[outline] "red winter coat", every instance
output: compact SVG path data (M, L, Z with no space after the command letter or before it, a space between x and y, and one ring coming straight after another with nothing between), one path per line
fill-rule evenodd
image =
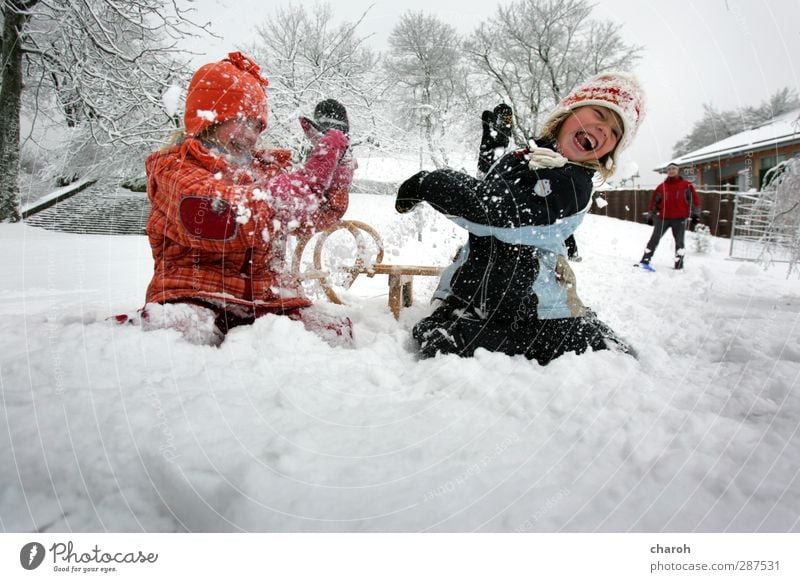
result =
M662 219L685 219L694 216L700 218L700 200L692 184L680 176L669 177L656 187L651 197L649 211Z
M235 304L277 312L306 307L312 303L301 294L297 282L288 280L281 240L287 232L304 233L325 229L340 219L347 207L352 167L338 164L348 145L347 137L333 129L318 143L302 170L289 173L290 152L278 149L267 156L259 155L246 167L233 166L222 156L213 154L196 139L190 139L169 149L152 154L147 158L148 194L152 208L146 227L155 263L155 272L147 290L146 301L159 303L190 298L209 300L220 305Z

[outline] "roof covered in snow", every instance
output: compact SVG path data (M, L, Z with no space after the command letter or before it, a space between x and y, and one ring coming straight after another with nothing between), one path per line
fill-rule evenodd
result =
M754 151L800 141L800 109L796 109L775 117L772 121L759 126L733 135L669 161L662 163L653 170L658 171L665 169L669 163L674 163L680 166L684 166L707 160L732 156L749 151Z

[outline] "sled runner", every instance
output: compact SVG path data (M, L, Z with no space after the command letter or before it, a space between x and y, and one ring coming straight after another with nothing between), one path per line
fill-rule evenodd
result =
M371 277L378 275L387 275L389 288L388 305L394 317L398 319L402 308L411 306L413 302L413 280L415 276L439 276L444 268L433 266L383 264L384 254L383 242L378 232L371 225L355 220L342 220L316 236L299 239L294 251L292 263L292 274L302 282L314 282L319 284L328 299L335 304L344 303L335 290L337 286L348 289L361 274ZM334 263L342 261L331 245L331 236L338 231L344 231L350 234L356 245L356 250L351 267ZM312 257L312 269L303 269L303 254L309 243L315 239ZM332 264L326 267L325 262L331 263L331 256L334 260Z

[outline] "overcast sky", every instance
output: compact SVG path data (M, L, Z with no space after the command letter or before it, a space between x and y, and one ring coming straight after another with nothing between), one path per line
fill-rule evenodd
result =
M635 142L623 158L637 163L641 169L642 184L655 184L662 178L649 170L670 158L673 144L689 131L700 115L703 102L712 103L721 109L758 104L779 88L787 86L800 91L798 60L800 53L800 0L595 0L594 18L614 20L623 24L623 34L629 42L644 46L643 57L634 71L642 81L648 96L646 117ZM359 30L362 35L372 35L371 42L375 49L384 50L389 32L405 11L427 11L456 26L460 32L468 33L509 0L350 0L339 2L331 0L337 19L353 21L369 9ZM251 39L255 25L268 19L272 10L282 0L196 0L195 21L212 21L212 28L222 39L207 39L190 47L204 55L198 57L198 64L218 59ZM295 0L294 3L312 7L317 0Z

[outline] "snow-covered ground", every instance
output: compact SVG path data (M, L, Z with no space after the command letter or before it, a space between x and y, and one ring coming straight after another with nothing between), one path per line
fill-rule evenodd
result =
M332 348L294 321L271 316L231 332L221 348L194 347L169 331L150 332L108 323L106 317L140 306L152 267L146 238L66 235L20 225L0 224L0 390L0 529L7 531L474 531L798 531L800 510L800 286L779 266L766 272L751 264L726 260L728 241L715 239L710 255L689 252L684 273L669 269L672 241L665 238L654 259L655 275L632 267L649 235L648 227L589 215L577 236L584 262L574 264L582 300L639 349L640 360L611 352L563 356L544 368L523 358L480 352L472 360L449 356L418 362L408 348L410 327L427 312L433 280L417 279L417 302L396 322L387 311L385 278L359 280L347 295L348 305L326 307L353 319L357 348ZM389 197L355 196L348 215L378 226L386 241L387 261L444 265L464 235L443 219L436 219L417 241L415 216L397 217Z

